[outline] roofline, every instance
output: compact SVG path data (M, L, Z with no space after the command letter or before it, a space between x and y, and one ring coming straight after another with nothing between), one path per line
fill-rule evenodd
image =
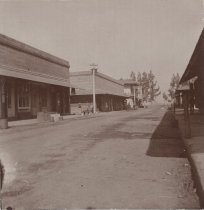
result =
M48 61L65 67L70 68L70 66L69 62L63 59L57 57L48 53L38 49L26 44L9 37L5 35L1 34L0 35L0 44L14 49L40 58Z
M179 82L179 84L180 84L192 78L188 78L188 74L192 71L191 68L192 62L194 58L195 60L195 58L197 54L198 49L199 51L200 44L202 41L202 37L204 34L204 29L203 29L200 35L195 47L190 59L188 64L185 70L185 71L182 76Z
M96 95L103 94L115 95L116 96L126 97L127 96L123 93L120 94L109 91L108 91L101 89L96 88L95 92L96 90ZM86 89L82 88L78 88L76 89L80 89L85 92L82 94L80 94L76 93L76 95L92 95L93 93L92 92L92 88L90 89L91 88Z
M91 75L91 71L80 71L78 72L69 72L70 76L74 76L87 75Z
M120 85L123 86L124 86L121 82L107 75L103 74L99 72L96 73L97 75L98 76L105 79Z
M98 76L107 80L113 82L122 86L124 86L123 83L118 80L115 79L109 76L99 72L96 72L96 76ZM89 71L84 71L74 72L70 72L70 77L73 76L89 75L92 75L91 70Z
M120 79L122 80L118 80L124 85L135 85L139 86L139 83L136 81L129 79Z
M140 85L136 82L125 82L122 84L127 85L135 85L139 86Z

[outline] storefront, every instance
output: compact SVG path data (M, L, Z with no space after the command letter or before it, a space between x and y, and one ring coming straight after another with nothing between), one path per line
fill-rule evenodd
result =
M113 78L101 73L96 71L95 76L94 74L95 85L96 103L96 107L97 111L103 111L101 112L110 111L114 111L121 110L125 109L125 101L124 88L123 84L119 81ZM93 76L92 71L84 71L80 72L74 72L70 73L70 79L72 84L77 86L81 88L76 88L72 91L71 92L71 102L72 112L73 114L78 106L91 107L93 106Z
M38 112L53 112L60 113L61 115L70 113L70 97L69 67L69 63L66 61L22 43L3 35L0 35L0 108L1 127L6 127L7 121L10 120L16 120L33 118L37 117Z
M190 85L191 83L191 90L190 95L192 95L188 98L194 98L193 104L200 110L200 113L204 113L204 69L203 71L204 63L204 37L204 30L203 30L197 43L193 53L186 69L180 81L180 85L182 85L188 82Z

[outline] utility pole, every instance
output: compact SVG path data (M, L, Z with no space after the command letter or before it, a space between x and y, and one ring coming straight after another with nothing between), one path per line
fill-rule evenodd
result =
M93 98L93 112L95 115L96 111L96 94L95 81L95 77L97 70L98 65L94 64L89 65L91 66L92 78L92 84Z

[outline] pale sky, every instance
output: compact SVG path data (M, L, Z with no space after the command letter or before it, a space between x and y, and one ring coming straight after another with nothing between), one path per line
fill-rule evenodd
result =
M70 71L74 71L89 70L91 62L98 64L100 72L111 76L116 79L129 77L131 71L148 71L151 69L155 74L162 91L168 88L172 74L177 72L181 75L184 71L186 67L203 27L203 15L202 0L60 0L43 0L45 1L37 0L0 0L0 33L6 35L69 61L71 66Z

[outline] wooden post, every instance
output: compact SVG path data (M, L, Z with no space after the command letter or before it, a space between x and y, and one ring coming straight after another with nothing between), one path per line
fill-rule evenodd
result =
M15 81L14 86L15 84L14 88L15 86L14 91L14 96L15 104L14 102L15 106L15 119L18 119L18 81L17 80L13 80Z
M66 104L66 112L67 114L71 114L70 101L70 88L68 88L70 87L66 88L65 93L66 97L66 101L65 99L66 102L65 101Z
M0 109L1 107L0 120L0 128L3 129L9 128L8 127L8 123L7 106L7 88L6 77L2 76L0 78L0 95L1 99L0 100L1 105Z
M189 106L189 96L188 92L186 92L184 98L184 113L185 129L185 138L191 138L191 132L190 121Z

